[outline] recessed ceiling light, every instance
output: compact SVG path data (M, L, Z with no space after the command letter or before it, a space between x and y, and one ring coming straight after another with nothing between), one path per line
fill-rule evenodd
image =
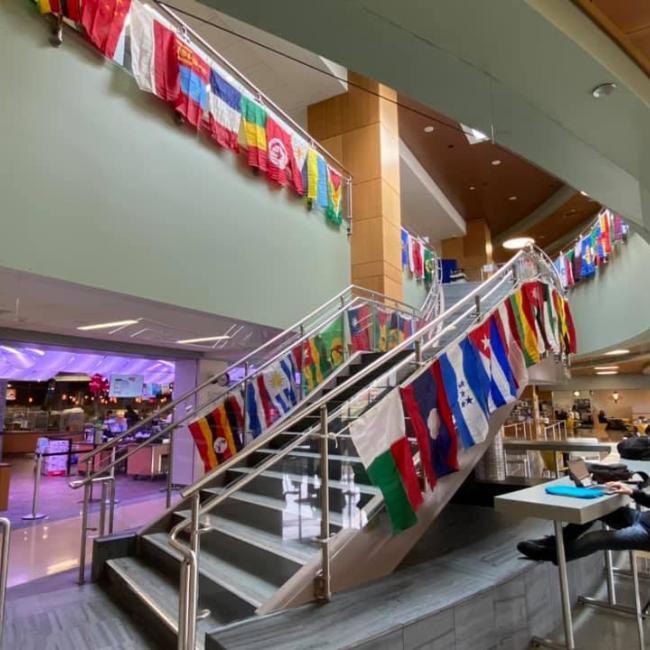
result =
M516 201L518 197L515 195L511 195L513 196L509 196L508 199L510 201Z
M473 186L469 186L469 190L472 191L473 191L477 188L476 187L472 185Z
M593 97L599 99L611 95L615 90L617 86L612 82L604 83L599 85L592 90L591 93Z
M428 125L424 127L424 132L429 133L433 132L435 129L436 128L432 125Z
M579 192L582 196L587 197L588 197L588 194L586 192L582 191Z
M118 321L77 327L77 330L86 331L104 329L116 327L126 326L136 324L140 321L132 318L128 320Z
M491 161L491 165L495 166L499 166L501 164L501 160L497 159L495 159Z
M176 341L177 344L189 344L214 341L230 339L230 335L220 335L218 336L205 337L189 339L181 340Z
M599 371L595 374L600 375L617 375L619 371L615 370L609 370L607 371Z
M534 244L535 240L531 237L517 237L506 240L502 243L503 247L510 250L518 250L524 248L529 245Z
M610 351L604 354L606 355L603 356L617 356L629 354L629 349L616 349Z
M618 365L612 365L608 366L596 366L593 368L597 371L601 371L616 370L620 369Z

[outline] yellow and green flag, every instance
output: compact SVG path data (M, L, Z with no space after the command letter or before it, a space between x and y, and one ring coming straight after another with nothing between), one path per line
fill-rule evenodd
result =
M303 351L303 381L306 392L311 392L337 367L342 363L344 358L343 337L343 318L337 318L319 334L311 338L305 343Z
M242 95L241 100L241 126L240 126L243 144L247 149L248 164L263 171L267 170L268 163L266 130L267 114L266 110L252 99Z
M540 362L540 356L534 320L530 306L527 301L526 297L520 288L509 299L512 306L515 317L524 356L527 368Z

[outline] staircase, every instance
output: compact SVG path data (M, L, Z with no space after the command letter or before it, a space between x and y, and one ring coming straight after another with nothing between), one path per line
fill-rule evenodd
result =
M384 514L381 493L370 483L347 432L347 426L398 384L410 381L426 362L463 335L475 321L495 307L523 281L539 276L557 284L556 272L543 255L531 249L521 252L485 283L444 285L445 312L421 327L419 331L387 353L365 352L352 354L342 369L298 405L296 409L237 455L184 491L181 503L124 544L124 538L100 540L103 549L93 570L103 584L134 615L155 630L160 647L203 648L205 633L238 620L314 600L315 591L339 591L391 573L468 476L509 413L511 407L504 407L491 416L489 439L460 454L460 471L440 479L434 491L426 491L416 526L394 537ZM196 636L191 621L197 618ZM329 490L320 490L325 479Z

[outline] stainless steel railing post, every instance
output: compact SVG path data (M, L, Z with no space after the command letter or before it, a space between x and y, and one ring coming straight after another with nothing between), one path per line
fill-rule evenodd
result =
M91 495L92 482L84 484L84 493L82 510L81 531L81 542L80 551L79 570L78 583L82 586L85 582L85 572L86 550L87 534L89 529L88 526L89 507Z
M105 535L106 525L106 516L107 492L107 481L101 481L101 496L100 509L98 531L98 535L101 537Z
M181 590L179 597L179 625L178 650L194 650L196 645L197 612L198 600L198 561L200 538L200 493L196 492L192 497L190 527L190 548L189 559L184 559L182 563Z
M250 369L250 365L248 361L244 365L244 377L245 377L243 389L244 389L243 406L243 444L245 445L247 441L248 419L248 400L249 398L248 393L248 389L249 381L248 376Z
M5 518L0 518L0 528L2 528L2 540L0 550L0 648L2 647L3 641L5 610L6 592L8 576L11 524L9 519Z
M38 512L38 506L40 494L40 488L42 469L42 453L37 452L35 457L34 474L35 474L34 479L32 501L32 508L31 513L22 516L22 520L39 520L47 517L47 515Z
M331 576L329 543L330 539L329 479L329 450L328 417L327 406L323 405L320 409L320 441L321 493L320 497L321 519L320 543L322 556L322 567L320 575L316 579L315 590L317 599L329 601L331 597Z
M174 435L176 430L172 429L170 433L169 444L169 451L167 465L166 496L166 509L170 509L173 489L173 477L172 473L175 447L174 442Z

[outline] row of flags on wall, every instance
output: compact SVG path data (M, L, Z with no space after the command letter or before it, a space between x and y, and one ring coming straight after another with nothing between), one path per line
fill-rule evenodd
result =
M589 231L578 239L573 248L560 254L554 262L564 288L571 288L580 281L595 275L599 267L607 263L616 249L616 244L627 239L629 227L620 216L605 208L599 215Z
M459 470L459 450L469 448L486 440L489 429L489 417L500 407L515 401L528 381L528 369L547 354L567 354L576 352L575 332L569 304L555 288L543 282L534 281L523 284L460 340L431 363L408 385L394 390L350 425L350 434L370 479L382 492L393 531L399 532L415 525L423 499L415 468L412 449L408 436L415 438L427 484L433 490L439 478Z
M312 205L323 209L329 222L339 227L343 219L343 179L340 173L328 165L324 157L308 142L274 115L219 65L180 34L150 6L138 0L66 0L37 0L42 13L53 13L64 16L79 25L90 42L106 56L132 73L140 89L153 94L169 104L191 127L204 129L217 144L236 153L244 151L249 165L271 182L284 187L289 186Z
M432 251L421 238L416 237L405 228L401 228L401 261L403 270L407 270L418 280L424 280L425 283L432 284L435 273L434 264L435 257Z

